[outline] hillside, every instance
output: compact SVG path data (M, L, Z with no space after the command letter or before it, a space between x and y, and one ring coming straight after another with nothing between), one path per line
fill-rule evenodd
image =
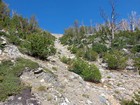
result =
M78 21L75 21L73 26L65 30L64 34L54 34L44 30L40 28L36 19L34 15L29 19L25 18L21 15L14 13L10 17L10 11L6 3L0 0L0 105L140 105L140 27L136 27L132 30L128 28L125 30L119 25L112 23L109 21L104 24L100 24L99 26L91 27L83 25L79 25Z
M18 52L17 48L12 45L8 45L2 53L1 56L2 60L1 61L5 59L12 59L9 57L15 57L14 59L17 57L23 57L24 59L28 59L39 64L39 69L35 71L25 70L21 76L20 77L21 82L22 82L26 85L31 87L31 93L34 94L35 100L36 100L42 105L48 105L46 104L52 105L57 104L68 105L72 105L76 103L78 105L98 105L96 104L103 105L107 104L112 105L119 105L119 100L124 99L131 99L133 92L138 91L140 87L140 76L136 73L134 73L126 71L112 71L104 69L100 64L100 62L88 62L90 63L94 63L99 69L102 75L101 83L97 84L89 82L84 81L80 76L72 72L68 71L68 65L65 64L61 62L59 58L65 56L71 58L75 58L75 55L71 54L70 51L68 51L66 46L64 46L60 43L58 39L56 39L55 44L55 48L57 49L57 53L53 56L51 56L47 59L50 61L43 61ZM11 98L7 99L10 101L4 103L9 105L22 102L22 101L26 103L28 101L26 100L22 100L22 96L17 97L16 95L16 97L12 99ZM44 67L45 71L47 68L47 72L41 71ZM14 55L12 56L9 55Z

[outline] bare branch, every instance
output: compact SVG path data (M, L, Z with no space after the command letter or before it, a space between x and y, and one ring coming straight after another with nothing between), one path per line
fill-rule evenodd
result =
M100 15L106 23L108 22L109 18L108 16L104 10L104 9L101 8L100 11Z

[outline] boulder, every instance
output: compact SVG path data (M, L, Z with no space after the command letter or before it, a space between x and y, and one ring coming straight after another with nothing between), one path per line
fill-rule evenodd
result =
M133 66L126 66L126 70L135 70L137 69Z
M7 54L10 58L15 59L19 57L20 57L21 54L16 46L12 45L7 45L4 50L4 53L8 53Z
M46 59L51 62L56 62L55 58L52 56L50 56Z
M122 50L125 52L123 53L130 54L130 51L127 49L123 48Z
M140 57L140 52L139 52L135 54L136 57Z
M74 59L75 57L75 55L73 55L69 56L70 59Z
M43 68L39 68L33 72L35 73L33 74L39 74L43 72Z
M108 64L106 63L102 63L101 65L102 67L107 69L108 68Z

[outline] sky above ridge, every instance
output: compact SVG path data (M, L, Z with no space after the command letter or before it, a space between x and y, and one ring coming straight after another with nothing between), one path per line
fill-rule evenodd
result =
M74 21L77 20L85 25L90 25L91 21L94 26L97 23L102 23L104 22L100 15L100 10L101 8L105 10L108 15L110 15L111 9L108 0L2 0L5 2L9 5L10 10L16 11L16 12L24 17L28 18L32 16L33 15L35 15L40 27L45 30L47 30L52 33L63 33L65 29L73 25ZM128 17L131 12L132 11L136 11L139 16L140 14L140 0L116 0L116 5L117 3L116 9L118 14L118 20L121 19L128 18Z

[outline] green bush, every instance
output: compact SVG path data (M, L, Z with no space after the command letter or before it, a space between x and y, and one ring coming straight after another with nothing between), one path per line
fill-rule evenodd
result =
M88 65L88 63L79 58L80 59L77 59L73 60L71 65L70 66L69 70L76 73L77 74L81 75L84 70L87 69Z
M1 32L0 30L0 36L6 36L6 33L5 32Z
M26 42L24 44L24 48L26 48L28 52L27 53L32 56L37 57L41 59L46 59L47 57L56 53L56 51L54 47L53 40L47 38L46 36L37 34L32 34L28 36Z
M76 59L74 60L73 61L71 65L70 64L69 70L75 73L81 75L79 76L83 77L84 80L92 82L100 82L101 78L101 74L98 68L94 65L90 65L86 62L81 59Z
M139 71L139 75L140 73L140 58L135 58L134 61L134 65Z
M99 54L91 49L88 49L85 53L84 58L87 60L92 61L96 61L98 55Z
M91 65L88 69L85 69L82 73L82 77L83 75L84 80L92 82L100 82L101 78L101 74L99 70L95 65Z
M68 35L64 35L64 36L60 38L60 39L61 44L68 45L66 44L70 44L70 39L72 38Z
M108 65L109 70L110 69L115 69L113 70L120 69L124 69L126 67L126 63L127 57L124 56L121 52L117 51L112 51L114 52L106 53L105 52L104 59L107 63Z
M132 49L132 51L133 53L140 52L140 45L135 45Z
M62 56L64 57L60 57L60 61L66 64L70 64L71 60L72 59L65 57L67 56Z
M107 51L107 47L106 46L102 44L97 43L92 46L92 50L93 50L99 54L103 52L106 52Z
M2 61L2 63L0 65L0 101L4 101L9 96L17 94L25 87L21 84L19 76L20 76L23 71L24 69L25 71L25 67L29 67L27 68L32 69L38 68L38 64L33 62L32 61L21 58L17 59L15 63L13 63L10 61Z
M126 100L122 100L121 103L121 105L138 105L140 104L136 104L132 101Z
M78 50L78 48L74 45L73 45L70 50L74 55Z
M19 37L15 35L9 35L8 37L8 41L13 44L16 45L20 45L21 42Z
M85 53L84 49L80 48L82 49L80 49L76 52L76 56L79 57L84 57Z
M134 94L133 99L131 100L123 100L121 101L121 105L140 105L140 91L139 91L135 93Z

